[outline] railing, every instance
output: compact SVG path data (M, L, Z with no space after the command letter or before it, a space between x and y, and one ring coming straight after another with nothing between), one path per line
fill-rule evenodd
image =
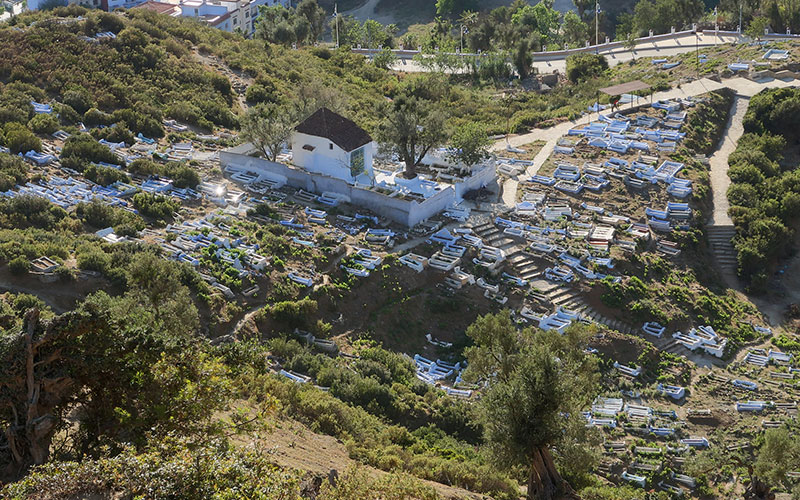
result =
M534 58L561 58L572 54L587 53L598 51L607 51L615 49L626 49L624 41L608 41L604 43L582 47L561 50L534 52ZM655 34L635 39L637 44L680 38L696 34L711 36L728 37L732 36L743 37L744 35L736 31L720 30L696 30L692 29L661 34ZM417 55L427 54L421 50L405 49L390 49L396 57L403 59L410 59ZM765 33L762 38L771 40L782 39L800 39L800 34ZM374 55L383 51L383 48L365 48L359 47L351 49L353 53L368 55ZM437 52L437 53L451 56L472 57L484 57L490 53ZM702 46L708 46L705 42Z

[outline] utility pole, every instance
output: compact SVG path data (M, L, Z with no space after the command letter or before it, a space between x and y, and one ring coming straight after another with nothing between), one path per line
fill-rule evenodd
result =
M335 25L336 33L336 48L339 48L339 33L338 8L338 4L335 3L334 12L333 16L334 16Z
M742 24L742 4L740 0L739 11L739 20L738 31L739 35L741 35L743 27Z
M599 53L599 0L596 0L595 13L595 21L596 41L595 45L596 49L596 53Z
M717 46L718 42L718 15L717 8L716 6L714 11L715 21L715 46Z
M700 79L699 72L700 67L699 54L699 33L696 27L695 31L696 49L696 59L697 77L698 81Z
M460 28L460 51L463 55L463 49L464 29L464 25L462 24Z

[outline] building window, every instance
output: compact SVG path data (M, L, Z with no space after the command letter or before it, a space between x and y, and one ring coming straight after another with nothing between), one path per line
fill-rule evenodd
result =
M365 153L363 147L352 152L350 156L350 169L351 177L356 177L361 174L365 171Z
M329 149L332 150L333 150L333 143L329 143Z
M236 26L238 22L238 20L239 19L235 18L233 20L233 26Z
M250 17L250 11L246 11L245 13L245 17L248 18Z

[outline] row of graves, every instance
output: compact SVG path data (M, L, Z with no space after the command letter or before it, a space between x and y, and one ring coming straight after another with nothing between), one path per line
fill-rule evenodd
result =
M692 193L692 181L681 177L685 165L668 158L685 136L680 131L688 116L688 109L697 105L702 99L656 102L639 115L600 116L601 120L569 131L569 146L562 142L540 172L519 183L518 201L511 213L494 221L504 234L523 240L526 254L538 259L539 269L522 277L542 277L546 282L575 287L576 282L610 278L617 281L624 278L614 273L614 257L649 250L673 259L680 257L680 246L670 238L674 230L689 229L694 212L686 200ZM702 326L685 333L673 332L674 343L692 351L700 349L710 355L721 357L727 344L710 327ZM527 305L520 311L520 315L537 323L544 319L534 306ZM558 325L563 324L572 311L560 307L550 311ZM665 329L659 325L645 325L644 333L661 338ZM550 305L540 293L546 285L528 295L543 305ZM628 325L621 325L624 332L633 333L639 331ZM525 265L533 259L524 254L518 260ZM591 158L578 167L575 158Z
M659 489L680 496L687 496L697 487L698 480L682 471L686 458L714 447L722 447L731 452L749 447L750 443L735 441L745 433L782 426L795 421L797 414L797 379L800 369L791 355L774 351L766 352L751 349L742 360L722 369L716 368L701 376L690 391L685 387L644 380L641 367L624 365L615 361L614 366L625 386L635 388L597 396L590 407L583 414L587 427L599 428L605 436L605 455L598 467L597 473L615 482L622 481L645 489ZM782 374L779 381L762 379L764 371L751 371L752 366ZM727 422L726 426L741 429L730 434L718 427L721 421Z
M192 189L175 187L171 179L154 176L143 176L128 174L129 182L119 181L107 186L101 186L85 178L75 170L62 166L60 159L63 144L72 135L60 129L43 141L43 152L30 151L19 155L33 166L35 172L43 174L37 181L18 186L0 194L6 197L29 195L45 198L61 208L69 209L78 204L98 200L109 205L136 212L130 204L130 197L138 191L161 194L185 201L195 201L202 198L202 193ZM219 140L221 136L198 136L200 148L191 141L172 144L160 149L157 140L138 135L135 144L115 143L102 139L97 142L109 149L120 161L121 165L97 161L96 166L118 170L138 159L157 157L165 161L186 162L192 160L208 163L214 162L216 148L203 145ZM32 102L36 113L53 113L51 105ZM180 128L186 128L168 120L164 123ZM80 124L79 131L88 133L90 129ZM0 147L0 153L10 153L7 149Z
M643 488L664 490L679 497L697 487L697 479L681 472L686 457L711 447L712 443L707 436L694 434L684 414L677 412L691 397L688 390L684 387L643 380L642 368L614 362L613 366L620 378L628 386L637 388L597 396L590 407L583 414L587 427L599 428L604 435L604 456L595 472L615 482L624 482ZM643 395L646 386L654 390L649 398Z

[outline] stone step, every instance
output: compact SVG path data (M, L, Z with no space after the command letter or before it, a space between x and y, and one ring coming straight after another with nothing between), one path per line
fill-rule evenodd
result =
M512 264L519 260L530 259L530 256L522 249L518 249L513 252L506 255L506 260L512 263Z
M522 269L534 267L536 268L541 267L532 259L526 258L516 262L512 262L513 267L517 269Z
M577 291L575 294L567 295L562 295L558 297L550 299L552 303L556 306L562 305L573 299L574 299L577 294Z
M719 234L713 234L708 236L708 240L711 242L730 242L736 234L717 233Z
M565 295L571 294L575 295L573 289L568 287L557 287L552 289L548 295L551 300L558 298Z

